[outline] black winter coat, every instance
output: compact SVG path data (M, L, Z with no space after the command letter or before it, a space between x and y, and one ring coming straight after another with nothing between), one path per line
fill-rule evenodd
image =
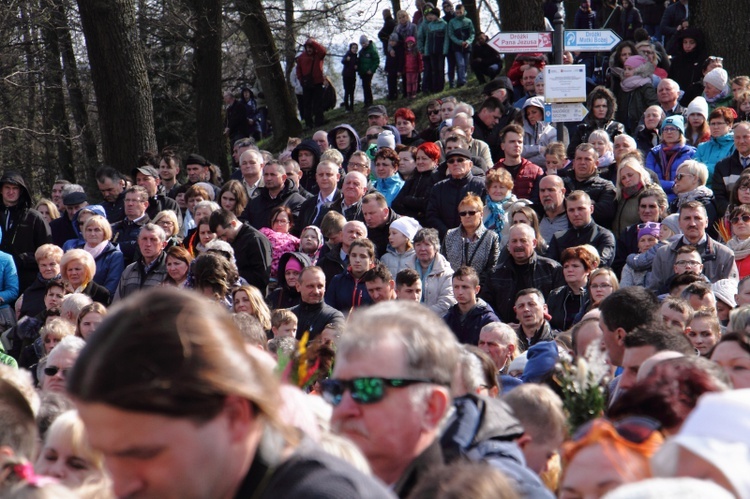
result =
M600 267L607 267L611 266L614 259L615 249L615 238L611 231L599 225L592 221L587 225L580 229L576 229L572 227L566 231L561 231L555 234L549 246L546 256L558 262L562 253L566 248L588 244L596 248L599 253L601 260Z

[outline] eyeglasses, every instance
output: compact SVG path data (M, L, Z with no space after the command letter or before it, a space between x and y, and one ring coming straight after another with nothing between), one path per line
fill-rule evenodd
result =
M639 416L632 416L616 421L611 421L604 419L597 419L585 424L578 429L572 439L575 442L583 440L596 429L608 426L615 430L616 434L631 443L638 444L643 443L650 438L652 434L661 428L661 423L653 419Z
M349 380L335 379L325 380L321 382L322 398L334 406L336 406L340 404L344 394L347 389L350 391L352 399L359 404L372 404L378 402L384 398L385 394L385 387L400 388L421 383L432 383L432 381L425 379L418 379L396 378L391 379L374 377L364 377Z
M604 283L600 284L593 284L589 286L591 290L592 289L606 289L614 287L612 285L612 284L607 283Z
M447 164L463 163L468 160L467 159L463 157L454 157L447 160Z
M68 375L72 368L60 368L56 366L48 366L43 371L46 376L52 377L56 375L61 370L63 378L67 378Z
M428 115L436 115L440 114L440 110L439 109L437 110L429 110L427 111Z
M702 265L702 262L692 261L676 261L673 265L680 267L697 267Z
M653 222L644 222L646 223L641 223L637 225L637 229L639 230L646 229L651 229L660 228L661 223Z
M723 121L719 122L711 122L710 121L709 126L728 126L728 123L727 123Z
M747 183L739 185L738 190L746 191L750 191L750 183Z
M677 128L673 127L669 126L671 127L665 127L662 129L662 133L671 132L679 132L679 130Z
M683 172L684 173L679 173L675 176L675 180L678 181L682 180L685 176L689 176L694 177L695 175L691 173Z
M473 211L463 211L459 212L459 216L463 218L464 217L468 217L475 216L478 212L479 211L475 211L471 210Z
M750 221L750 215L744 214L746 215L732 217L730 220L731 224L736 224L740 222L741 221L745 223L749 223Z
M348 168L363 168L361 169L367 168L370 166L368 165L363 163L359 163L353 162L350 161L348 164Z

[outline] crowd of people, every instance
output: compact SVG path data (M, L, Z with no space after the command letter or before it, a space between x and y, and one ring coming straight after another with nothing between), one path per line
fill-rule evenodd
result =
M590 88L587 117L560 134L544 118L543 56L520 56L504 77L489 73L478 103L448 97L428 102L424 129L417 129L417 109L368 105L366 131L344 124L294 139L278 154L257 148L251 127L232 137L234 168L229 179L200 154L144 152L129 176L105 165L96 171L97 197L63 178L53 182L48 199L29 189L23 175L7 170L0 178L0 491L1 497L377 497L442 498L653 497L665 490L686 497L750 497L748 412L750 403L750 123L747 119L750 77L730 77L718 57L690 55L703 40L698 28L679 25L663 62L661 43L624 41L612 52L611 80ZM240 102L231 120L232 94L227 94L228 122L247 120L247 106ZM635 37L633 5L626 0L621 8ZM400 42L390 35L382 38L386 52ZM419 12L428 23L435 14L427 4Z

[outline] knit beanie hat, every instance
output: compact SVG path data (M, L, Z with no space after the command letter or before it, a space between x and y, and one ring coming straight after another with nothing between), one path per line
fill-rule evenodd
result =
M721 279L712 284L712 290L717 300L721 301L734 309L737 305L734 297L738 292L738 282L733 279Z
M414 237L418 230L422 228L418 221L411 217L404 216L397 219L390 224L390 229L396 230L400 232L411 241Z
M545 73L541 72L535 77L535 84L540 83L544 83L544 74Z
M553 370L559 359L559 353L556 341L541 341L527 349L527 360L521 380L525 383L539 383Z
M721 91L727 87L729 79L727 71L722 68L715 68L705 75L703 79L704 84L706 83L710 84L714 87Z
M385 130L378 135L377 144L377 149L379 150L386 147L390 148L395 150L396 143L395 141L395 137L392 131L388 130Z
M661 129L663 131L665 127L669 126L674 127L678 129L683 136L685 132L685 128L684 119L682 115L674 115L666 118L663 122Z
M682 234L682 230L679 226L679 215L675 213L668 216L663 220L662 220L661 224L669 228L675 235Z
M687 114L688 118L691 114L699 114L703 115L704 119L707 120L709 115L708 104L704 97L698 96L689 103L687 110Z
M300 261L296 258L292 256L287 260L285 268L284 271L293 270L299 272L303 271L303 266Z
M637 68L646 63L647 61L643 56L639 55L635 55L628 57L628 58L625 63L625 66L628 66L632 68Z
M360 44L363 48L367 46L369 44L369 40L367 36L363 34L363 35L360 36Z
M647 223L644 227L638 230L637 237L639 241L643 236L649 235L653 236L658 239L659 237L661 224L657 223Z
M393 41L397 42L399 41L399 37L398 33L395 32L391 34L389 38L389 41Z

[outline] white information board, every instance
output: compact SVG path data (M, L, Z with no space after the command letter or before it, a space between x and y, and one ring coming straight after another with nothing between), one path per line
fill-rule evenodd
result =
M571 65L547 65L544 69L545 95L545 102L550 103L581 102L585 102L587 97L586 88L586 69L585 65L579 64Z

